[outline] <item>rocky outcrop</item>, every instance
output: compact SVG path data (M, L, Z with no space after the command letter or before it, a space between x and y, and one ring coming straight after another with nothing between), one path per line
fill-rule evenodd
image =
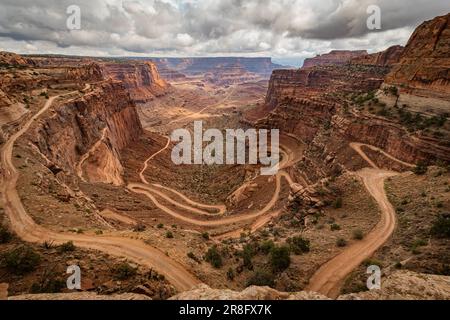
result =
M11 66L25 66L31 63L30 62L30 61L17 54L8 52L0 51L0 64L6 66L10 65Z
M398 271L382 280L382 289L358 293L349 294L340 296L337 300L450 300L450 276L444 276L425 274L420 274L408 271Z
M422 274L406 271L397 271L390 275L382 278L382 289L343 295L339 296L337 300L427 300L446 300L450 299L450 277L433 275ZM330 300L327 297L317 293L304 291L295 293L287 293L277 291L268 287L258 287L252 286L240 292L230 290L212 289L206 285L202 284L190 291L184 292L171 298L171 300Z
M398 45L387 48L385 51L364 55L351 59L349 63L356 64L373 65L387 67L392 67L399 62L404 51L404 47L399 45Z
M343 65L347 63L352 59L358 57L368 55L367 51L363 50L352 51L350 50L334 50L328 53L320 55L313 58L309 58L304 60L303 68L310 68L315 66L334 65Z
M292 294L283 292L280 292L268 287L262 287L252 286L245 289L244 291L240 292L230 290L212 289L203 283L190 291L184 292L169 299L172 300L329 300L328 298L317 293L307 292L301 292Z
M400 92L420 96L450 100L450 13L446 15L438 17L430 21L426 21L417 28L409 40L399 63L386 78L387 85L394 85L400 87Z

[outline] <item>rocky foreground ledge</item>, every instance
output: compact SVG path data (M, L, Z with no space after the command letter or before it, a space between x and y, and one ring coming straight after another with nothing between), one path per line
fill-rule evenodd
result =
M381 290L372 291L348 294L339 296L337 300L450 300L450 276L445 276L422 274L406 271L397 271L383 280ZM329 300L329 298L318 293L310 292L304 292L290 293L280 292L268 287L262 287L252 286L240 292L226 289L213 289L204 284L202 284L189 291L181 293L169 299L172 300ZM152 300L144 295L128 293L106 296L88 292L81 292L76 293L24 295L8 297L8 300Z

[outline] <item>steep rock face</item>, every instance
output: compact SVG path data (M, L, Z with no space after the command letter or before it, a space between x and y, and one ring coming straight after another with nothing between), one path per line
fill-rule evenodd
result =
M386 66L391 67L395 65L399 62L404 51L404 47L399 45L398 45L387 48L385 51L364 55L351 59L349 63L356 64L372 65L381 66Z
M323 66L308 69L290 70L275 70L270 79L268 92L266 98L266 103L274 107L284 100L300 99L304 98L319 97L325 93L338 92L343 93L364 90L370 91L379 88L382 83L385 73L385 69L369 66L348 66L344 67L338 66Z
M350 50L333 50L331 52L311 58L305 59L304 63L303 68L308 68L316 66L333 65L341 65L345 64L354 58L367 55L367 51L363 50L352 51Z
M105 75L110 77L115 80L121 81L125 87L130 93L132 99L137 103L144 103L158 96L165 94L168 87L168 85L160 76L157 68L155 64L151 62L129 61L131 62L111 63L105 63L103 67Z
M425 22L417 28L411 37L406 47L399 63L386 78L386 83L390 85L395 85L400 87L401 92L426 97L435 97L450 100L450 13Z
M79 99L55 107L56 114L42 121L37 127L33 136L34 142L45 156L65 171L74 172L79 165L83 155L88 165L97 169L87 170L88 180L94 182L107 182L117 184L121 183L120 176L122 169L120 163L120 151L129 144L140 136L142 130L135 105L120 82L108 82L100 85L92 92ZM96 151L92 157L86 157L91 151Z
M218 66L213 69L209 70L205 75L205 79L210 82L217 84L223 85L227 85L257 80L261 78L256 73L248 72L242 65L238 64L232 64L230 65Z

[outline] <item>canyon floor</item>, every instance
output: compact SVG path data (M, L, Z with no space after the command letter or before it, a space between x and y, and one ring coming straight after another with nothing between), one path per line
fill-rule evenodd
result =
M165 299L196 287L200 292L209 288L241 291L252 285L269 286L281 292L310 291L331 298L338 298L341 294L365 291L367 265L381 265L384 274L391 274L393 269L448 275L448 240L425 238L433 221L422 223L430 209L433 218L449 209L449 171L432 165L427 172L419 176L411 172L417 165L401 160L377 146L350 141L346 146L346 165L340 173L311 182L310 174L301 164L307 157L308 144L292 134L284 133L280 136L281 159L279 172L273 176L260 176L260 165L175 165L171 160L172 142L168 138L173 130L181 128L192 130L194 120L203 120L204 128L231 129L242 128L267 115L265 99L269 83L264 80L219 85L199 77L171 81L167 92L143 103L137 103L139 120L143 130L132 143L117 151L110 146L123 138L115 133L115 125L125 125L115 118L105 127L97 126L95 139L76 158L66 153L55 157L72 169L61 168L35 145L36 135L51 134L53 120L68 124L62 106L73 102L77 110L112 82L80 80L63 88L38 88L26 110L11 124L10 119L3 119L1 153L1 204L0 217L14 234L11 241L0 244L0 252L23 255L30 250L40 257L39 266L21 274L14 274L7 265L0 265L0 282L9 283L9 295L68 291L61 287L67 265L77 264L82 267L82 290L105 294L136 293L155 299ZM357 108L350 110L358 115L371 116L371 112ZM443 286L441 297L450 298L449 286ZM53 156L58 146L48 146L46 151ZM86 140L90 129L79 134ZM59 143L71 143L69 137ZM76 122L83 123L84 118L76 118ZM297 203L300 193L303 203ZM427 207L419 203L426 199Z

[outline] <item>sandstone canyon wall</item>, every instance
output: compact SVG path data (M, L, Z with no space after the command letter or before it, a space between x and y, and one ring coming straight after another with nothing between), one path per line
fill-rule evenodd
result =
M418 27L410 38L399 63L386 78L386 84L399 86L401 92L421 96L445 99L450 102L450 13L448 14L425 22Z
M130 94L132 99L137 103L143 103L147 102L155 97L160 96L166 93L168 86L165 80L162 79L155 64L151 62L131 61L126 61L122 62L118 62L104 63L102 66L106 76L108 76L115 80L121 81Z
M348 63L351 59L367 55L367 51L363 50L358 50L354 51L348 50L333 50L331 52L311 58L305 59L303 66L303 68L308 68L316 66L333 65L342 65Z

